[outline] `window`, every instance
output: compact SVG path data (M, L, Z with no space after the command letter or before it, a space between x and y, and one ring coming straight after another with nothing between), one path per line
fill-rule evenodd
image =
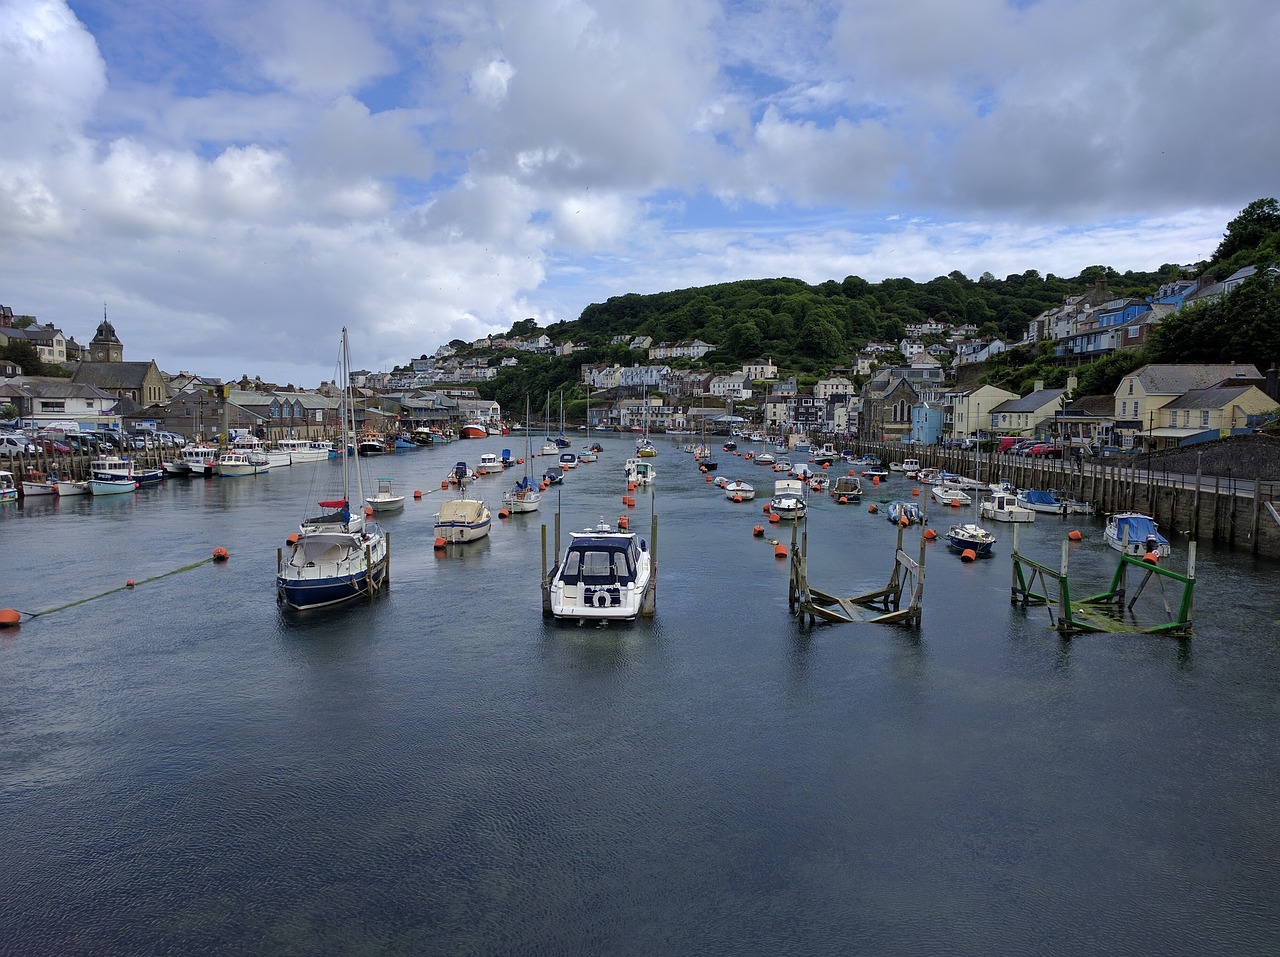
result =
M1128 390L1127 394L1132 396L1133 392L1134 386L1132 381L1129 381L1128 386Z
M1127 418L1128 412L1128 404L1127 400L1122 400L1121 407L1121 418Z
M1176 427L1177 423L1177 412L1172 410L1169 414L1169 421L1168 423L1170 427Z
M1206 409L1201 411L1201 426L1207 428L1210 423L1210 411Z

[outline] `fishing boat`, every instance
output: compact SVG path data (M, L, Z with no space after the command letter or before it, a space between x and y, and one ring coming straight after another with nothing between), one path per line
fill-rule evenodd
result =
M726 498L731 501L738 502L751 501L755 496L755 490L753 486L744 481L734 481L726 483L723 487Z
M341 497L319 501L323 514L302 521L297 532L289 535L286 555L278 559L277 599L289 608L306 609L334 606L375 595L389 580L389 542L376 522L366 521L361 509L351 510L353 483L357 502L365 499L359 463L360 455L357 449L354 454L342 456ZM343 327L338 380L344 384L344 396L341 409L342 429L346 444L353 444L355 430L348 334Z
M260 451L248 451L231 449L219 457L217 463L217 474L224 477L242 477L260 474L269 472L270 464L266 454Z
M91 494L88 481L74 481L67 479L60 479L57 483L57 493L60 498L81 495Z
M388 450L386 437L375 432L365 432L356 443L356 448L360 456L367 457L386 454Z
M191 472L189 464L180 458L165 459L162 466L166 475L178 477L185 476L189 476Z
M634 533L615 529L602 522L593 528L570 534L570 541L563 557L553 570L547 587L551 614L558 620L632 620L640 615L651 584L652 562L646 543Z
M995 492L979 504L980 516L984 519L1009 523L1030 523L1034 521L1035 512L1017 503L1016 496L1006 492Z
M278 449L287 453L290 465L308 464L327 460L329 456L330 443L321 441L304 439L281 439L276 444Z
M776 481L773 495L769 504L771 513L778 515L780 520L797 520L805 517L807 510L807 504L804 494L804 483L799 480L788 478Z
M923 514L918 504L912 501L896 500L889 503L886 509L886 516L891 523L898 524L904 521L908 524L923 524Z
M137 482L133 476L133 466L130 460L117 457L105 457L91 462L88 487L91 494L97 496L128 493L137 490Z
M487 427L483 422L477 421L470 421L463 425L460 434L462 439L474 439L485 438L489 435Z
M656 478L656 470L652 464L639 458L628 458L624 466L624 472L626 479L629 484L633 483L637 485L652 485Z
M0 503L11 502L16 502L18 499L18 487L11 472L7 470L0 470Z
M218 455L218 449L203 445L188 445L182 449L180 455L181 461L185 463L190 474L203 476L213 474Z
M510 514L535 512L539 507L542 495L541 485L534 482L531 472L531 434L526 430L526 450L524 458L525 474L515 483L514 487L506 491L503 496L503 506ZM526 423L529 419L528 399L526 405Z
M387 513L397 511L403 508L405 499L404 495L395 493L393 486L393 479L386 477L376 478L376 491L365 499L368 506L376 513Z
M37 472L27 472L21 483L22 495L27 498L45 496L57 496L58 475L54 472L44 474Z
M1108 545L1125 554L1138 557L1154 554L1158 557L1167 557L1170 553L1170 543L1159 531L1156 523L1151 516L1133 512L1120 512L1109 515L1105 533L1105 538Z
M972 499L964 490L951 486L936 484L931 487L930 493L933 498L941 504L953 506L962 506L972 504Z
M447 543L462 543L478 540L489 535L492 523L490 510L482 499L467 497L464 491L464 484L459 481L459 497L442 503L440 510L435 517L434 533L437 540L442 540Z

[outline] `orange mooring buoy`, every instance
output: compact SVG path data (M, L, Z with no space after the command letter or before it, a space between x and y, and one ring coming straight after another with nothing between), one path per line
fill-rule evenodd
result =
M780 516L776 513L770 511L768 522L775 524L780 523Z
M423 496L423 492L420 490L415 490L412 497L416 500L420 500Z
M767 514L771 512L771 507L770 503L765 503L762 508L762 512Z
M874 503L869 505L867 510L869 514L874 514L878 513L878 506Z
M1142 561L1149 564L1158 565L1159 557L1156 552L1148 552L1142 556Z
M775 557L780 558L785 558L787 555L787 547L780 543L775 545L774 550Z
M508 509L504 508L501 508L498 513L499 518L507 518L510 514Z
M1072 530L1068 532L1068 539L1072 541L1081 541L1083 537L1081 532L1078 530Z
M913 497L919 497L921 493L920 487L916 487L912 489L912 493Z
M217 546L212 551L212 557L215 562L224 562L228 560L229 554L226 548L221 546ZM296 541L297 539L296 535L289 536Z
M937 534L935 530L931 528L925 530L924 535L925 539L929 541L936 540Z
M135 587L136 583L134 579L130 579L125 582L125 587L131 589Z
M838 504L845 505L843 504L848 504L848 498L844 495L840 495L837 500Z
M763 537L764 531L764 527L760 525L753 526L753 537Z
M972 549L967 549L962 550L961 559L964 561L970 562L976 560L976 552Z
M434 548L438 550L446 548L447 542L444 537L436 537L434 541Z
M904 516L904 517L900 518L899 523L902 527L906 527L910 525L910 519Z
M0 609L0 628L14 627L20 623L21 615L17 610L9 608Z

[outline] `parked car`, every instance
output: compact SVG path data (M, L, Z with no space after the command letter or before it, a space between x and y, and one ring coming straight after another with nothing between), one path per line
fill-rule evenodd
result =
M1025 456L1028 450L1039 443L1035 440L1022 440L1009 449L1009 454L1016 456Z
M35 447L24 434L6 434L0 436L0 456L13 457L20 455L34 453Z
M1063 452L1061 447L1052 443L1041 443L1028 450L1026 454L1030 457L1039 457L1053 459L1061 459Z
M64 453L69 453L71 450L70 446L61 441L55 439L47 438L38 440L37 447L47 454Z

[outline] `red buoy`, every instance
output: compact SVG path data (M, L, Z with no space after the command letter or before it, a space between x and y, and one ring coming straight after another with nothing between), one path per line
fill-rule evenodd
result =
M977 555L974 549L964 549L961 554L962 561L970 562L976 560Z
M13 627L18 625L21 619L21 613L14 609L6 608L0 610L0 628Z
M229 554L226 548L221 546L216 546L212 552L212 557L215 562L224 562L228 560ZM298 536L292 534L290 538L296 541Z
M780 543L775 546L774 551L775 557L784 558L787 556L787 547Z
M1068 534L1068 539L1072 541L1081 541L1083 537L1081 532L1078 530L1071 530Z
M931 528L925 530L924 535L925 539L929 541L936 539L937 535L936 531Z
M753 526L753 537L763 537L764 533L764 527L760 525Z
M420 500L423 496L422 490L415 490L412 497L416 500Z
M446 548L447 543L446 539L442 537L436 537L434 541L434 548L438 550Z

